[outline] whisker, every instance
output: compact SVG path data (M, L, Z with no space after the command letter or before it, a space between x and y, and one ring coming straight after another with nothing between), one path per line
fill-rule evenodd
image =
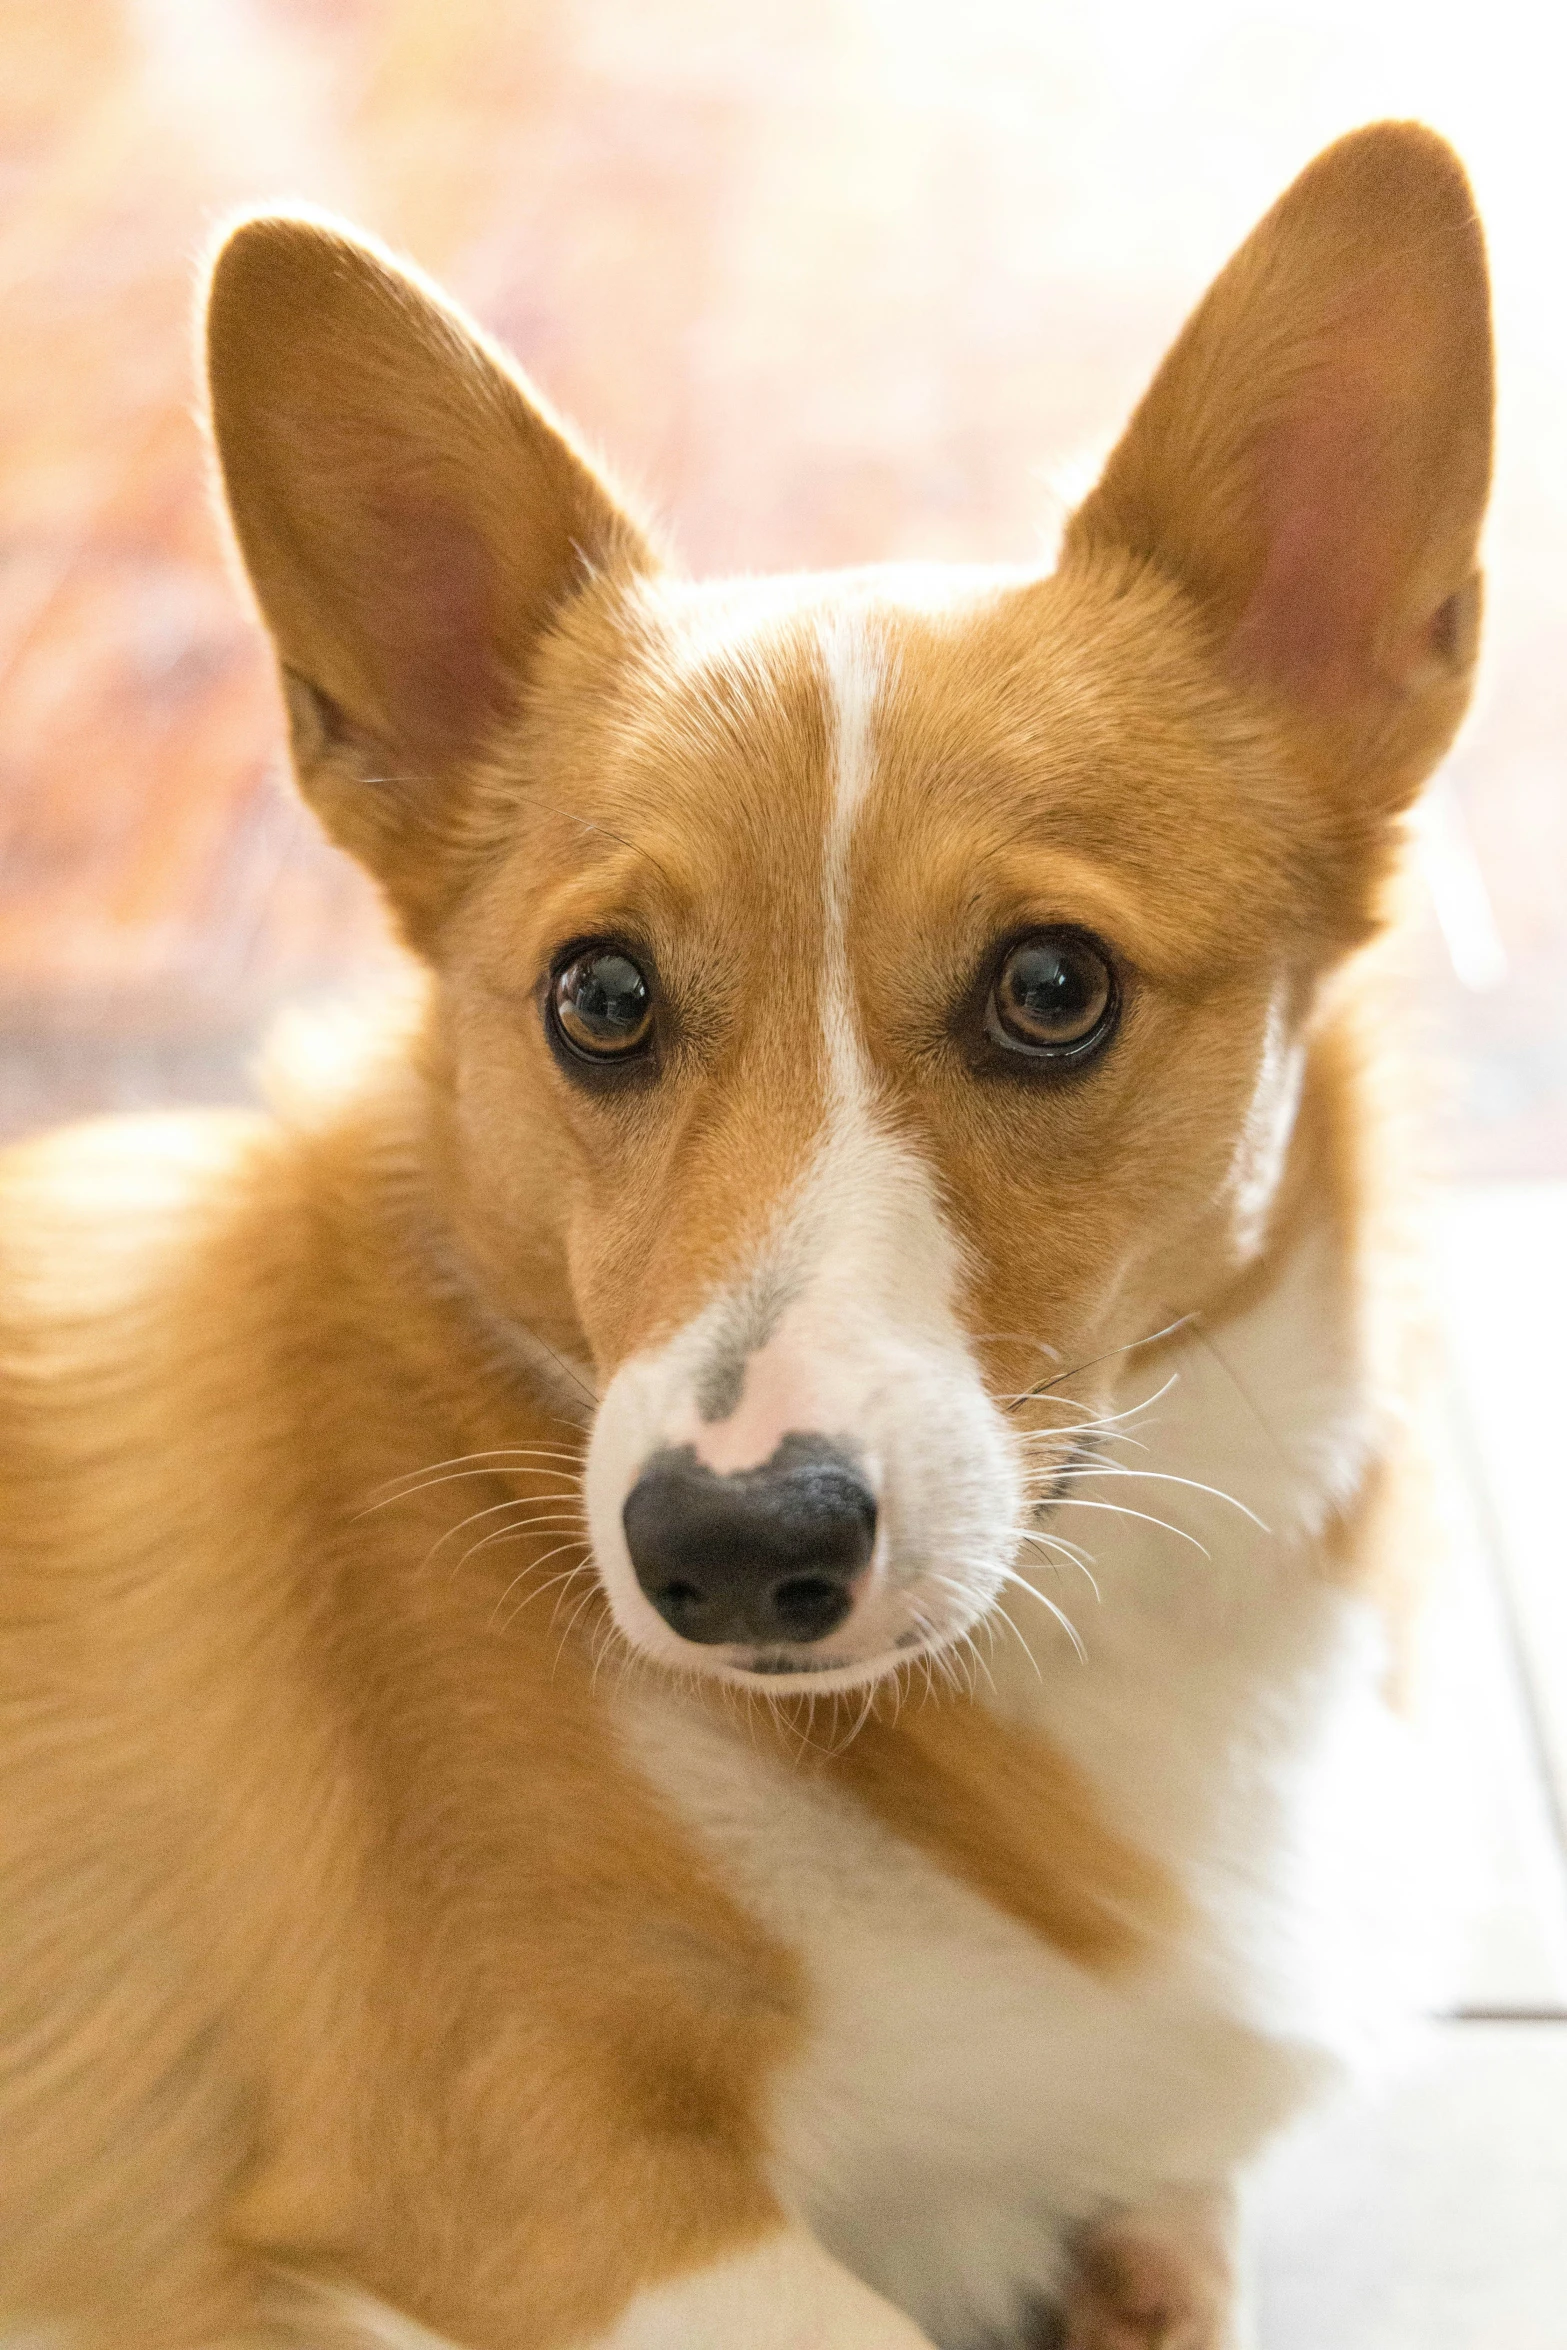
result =
M1076 1424L1075 1433L1089 1433L1108 1429L1135 1418L1158 1403L1180 1382L1180 1371L1172 1370L1161 1386L1150 1395L1135 1402L1116 1413L1091 1415ZM1073 1405L1087 1414L1089 1407L1078 1399L1049 1395L1036 1388L1009 1399L1009 1409L1032 1400L1046 1401L1058 1408ZM1135 1343L1150 1344L1182 1325L1175 1323L1147 1340ZM1038 1435L1067 1433L1047 1428L1024 1433ZM1094 1367L1093 1362L1077 1366L1083 1370ZM1094 1361L1112 1359L1107 1355Z
M969 1334L974 1344L1013 1344L1027 1346L1044 1353L1055 1361L1060 1362L1060 1351L1037 1337L1021 1333L978 1332Z
M1024 1577L1009 1575L1006 1579L1014 1583L1018 1589L1033 1597L1063 1629L1080 1661L1088 1662L1087 1650L1074 1622L1057 1603Z
M619 1629L606 1611L606 1621L600 1627L595 1639L590 1678L590 1693L596 1692L598 1677L605 1658L620 1637ZM581 1566L573 1572L583 1571ZM585 1560L582 1565L590 1564Z
M550 1617L551 1630L559 1619L560 1609L565 1603L570 1579L559 1592ZM574 1611L565 1629L568 1636L583 1608L592 1597L592 1580L578 1607ZM591 1551L587 1551L581 1563L582 1568L591 1571L593 1565Z
M1232 1507L1266 1535L1272 1530L1246 1505L1224 1490L1194 1479L1167 1472L1135 1468L1112 1463L1100 1463L1079 1468L1065 1467L1059 1473L1054 1483L1090 1477L1130 1478L1145 1481L1169 1482L1207 1495Z
M558 1667L560 1659L570 1641L576 1625L582 1613L593 1597L592 1585L579 1601L565 1624L551 1669L552 1681Z
M847 1738L844 1742L845 1747L853 1743L870 1718L877 1692L877 1686L874 1682L867 1685L858 1714Z
M589 1565L586 1553L569 1568L548 1578L533 1590L525 1593L501 1620L500 1612L511 1592L553 1558L572 1547L569 1539L547 1552L512 1580L495 1603L487 1629L504 1633L531 1601L556 1586L569 1583Z
M977 1625L964 1634L960 1647L972 1658L973 1671L968 1692L972 1699L977 1694L977 1678L982 1672L993 1694L996 1694L996 1682L988 1660L981 1651L976 1636ZM994 1648L994 1635L988 1616L980 1620L984 1625Z
M970 1624L955 1634L950 1634L931 1651L935 1666L949 1687L973 1700L977 1692L977 1672L984 1664L973 1636L974 1625ZM933 1575L930 1580L940 1582L969 1596L954 1578ZM987 1676L994 1692L994 1681L987 1668Z
M1069 1614L1056 1605L1050 1596L1028 1580L1026 1574L1017 1574L1014 1567L1004 1567L1001 1571L1001 1583L1017 1585L1017 1591L1026 1591L1031 1600L1038 1600L1038 1604L1059 1623L1084 1664L1088 1664L1088 1652L1083 1645L1083 1640ZM1020 1632L1003 1605L992 1599L986 1614L992 1612L1005 1621L1035 1671L1038 1673L1038 1658ZM933 1574L929 1581L946 1586L949 1591L959 1591L964 1598L974 1598L965 1584L959 1584L951 1574ZM925 1615L917 1606L913 1608L914 1619L927 1638L939 1638ZM973 1625L961 1634L962 1643L969 1643L973 1638ZM991 1680L991 1688L995 1685L987 1667L987 1680Z
M1062 1462L1070 1461L1077 1453L1093 1458L1106 1446L1129 1446L1146 1452L1149 1448L1145 1438L1126 1431L1098 1428L1090 1423L1071 1427L1028 1429L1017 1431L1017 1441L1022 1445L1035 1447L1042 1451L1052 1446L1060 1448Z
M535 1509L550 1510L559 1503L570 1502L580 1505L579 1496L572 1491L559 1494L511 1497L470 1514L437 1538L426 1554L423 1564L427 1567L442 1548L469 1526L499 1513ZM530 1525L537 1521L529 1520Z
M1291 1454L1267 1415L1263 1412L1247 1383L1240 1377L1215 1339L1199 1325L1194 1333L1198 1341L1238 1393L1280 1460L1287 1467L1292 1466Z
M670 887L674 887L666 870L648 848L623 835L530 792L530 804L542 807L546 812L610 839L619 845L646 859Z
M997 1399L1010 1410L1025 1402L1036 1400L1057 1410L1076 1412L1087 1422L1094 1418L1092 1406L1087 1399L1049 1393L1041 1389L1028 1389L1000 1395ZM1065 1426L1070 1427L1077 1423L1067 1422Z
M477 1542L470 1542L451 1572L455 1580L476 1551L486 1551L492 1542L526 1542L530 1535L553 1535L561 1525L579 1525L586 1530L583 1512L576 1506L563 1506L572 1501L568 1494L554 1499L540 1499L536 1502L496 1502L496 1511L506 1509L531 1511L531 1516L509 1520L490 1535L482 1535ZM452 1535L460 1535L466 1525L477 1525L480 1519L494 1515L489 1509L477 1509L471 1518L463 1518L463 1525L455 1525L426 1551L421 1566L426 1567Z
M486 1548L526 1539L537 1535L570 1529L577 1539L587 1540L587 1530L580 1517L570 1516L528 1524L524 1527L503 1527L482 1538L463 1553L453 1570L454 1577L468 1561Z
M528 1473L516 1470L504 1472L488 1469L479 1471L461 1472L429 1481L428 1485L411 1488L401 1495L390 1497L392 1501L409 1500L422 1493L449 1482L460 1481L463 1477L480 1476L495 1481L502 1476L515 1476ZM580 1480L573 1481L551 1488L534 1488L524 1493L507 1497L516 1502L548 1501L581 1492ZM538 1470L535 1475L560 1475L559 1470Z
M1038 1672L1037 1664L1021 1635L998 1601L992 1600L983 1614L953 1639L949 1635L946 1647L936 1653L954 1656L965 1649L971 1650L976 1671L983 1671L994 1693L996 1685L988 1661L979 1651L975 1635L978 1626L983 1625L994 1649L994 1629L988 1620L991 1613L999 1613L1007 1623ZM953 1592L965 1603L971 1604L974 1596L971 1589L954 1576L932 1572L927 1579ZM911 1610L920 1629L927 1639L939 1639L922 1610L915 1606ZM1003 1577L1021 1582L1010 1570L1003 1570ZM976 1693L972 1681L967 1692L971 1697Z
M570 1568L550 1577L523 1596L505 1620L508 1625L513 1616L545 1592L574 1577L589 1563L589 1554L584 1550L578 1561ZM550 1553L544 1558L531 1562L509 1582L495 1603L497 1613L513 1591L528 1580L554 1553Z
M384 1480L376 1491L436 1471L458 1467L470 1462L502 1458L548 1454L558 1458L579 1461L583 1458L582 1450L563 1446L547 1446L530 1443L477 1449L461 1455L448 1457Z
M591 1409L597 1410L599 1398L593 1387L552 1347L534 1330L509 1311L504 1318L520 1331L549 1358L559 1372L577 1389Z
M518 1524L504 1526L483 1537L462 1555L464 1560L477 1550L496 1544L526 1540L540 1534L546 1534L568 1527L575 1527L587 1537L587 1524L580 1511L571 1510L528 1519Z
M1211 1561L1211 1554L1199 1539L1182 1528L1149 1514L1116 1504L1088 1499L1073 1495L1064 1495L1055 1503L1054 1507L1098 1510L1148 1524L1174 1535L1199 1551L1204 1558Z
M1023 1534L1022 1539L1061 1554L1067 1564L1076 1568L1087 1581L1096 1601L1102 1604L1102 1595L1087 1554L1056 1536L1032 1528Z
M376 1487L379 1498L366 1504L356 1515L356 1520L434 1486L467 1476L500 1475L509 1472L493 1466L463 1467L464 1462L493 1462L503 1459L520 1464L508 1473L520 1475L564 1474L567 1469L580 1470L581 1458L550 1448L497 1448L486 1454L456 1456L455 1461L430 1464L428 1468L404 1473L402 1477L385 1482L400 1489L391 1493ZM536 1456L541 1465L534 1468L531 1460Z
M1115 1443L1133 1443L1147 1450L1146 1438L1152 1434L1159 1423L1140 1417L1165 1397L1180 1375L1176 1374L1154 1394L1119 1413L1064 1424L1021 1428L1016 1439L1024 1445L1044 1448L1052 1444L1071 1450L1096 1448Z
M1013 1634L1038 1679L1043 1680L1043 1673L1033 1652L1008 1610L997 1600L993 1605L993 1611Z
M1195 1313L1186 1313L1155 1332L1106 1351L1044 1381L1016 1400L1022 1402L1044 1395L1067 1380L1106 1361L1156 1343L1195 1320ZM1016 1409L1016 1402L1008 1408Z

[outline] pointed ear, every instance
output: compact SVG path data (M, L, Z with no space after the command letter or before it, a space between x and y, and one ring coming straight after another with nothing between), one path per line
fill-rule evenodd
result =
M378 874L416 945L429 934L451 889L454 858L441 852L458 830L464 774L514 704L537 642L587 579L654 566L651 550L595 472L500 352L435 289L374 245L316 218L276 216L246 220L223 243L212 272L206 322L212 423L234 529L282 667L299 779L333 835Z
M1066 538L1066 556L1115 547L1144 558L1185 589L1200 607L1226 670L1298 721L1315 765L1368 812L1402 805L1450 739L1467 700L1477 643L1480 596L1477 543L1490 475L1493 391L1487 281L1481 230L1464 172L1446 143L1418 124L1384 122L1345 137L1309 165L1233 258L1183 330Z

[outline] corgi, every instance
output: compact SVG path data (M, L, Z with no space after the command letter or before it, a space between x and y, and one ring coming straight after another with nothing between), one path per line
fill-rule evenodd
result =
M0 1178L0 1540L4 1560L0 2317L67 2350L374 2344L489 2350L1236 2350L1249 2329L1238 2199L1258 2150L1381 2041L1420 1956L1405 1663L1424 1556L1416 1508L1419 1335L1398 1269L1371 965L1409 804L1461 718L1475 665L1493 395L1483 241L1461 166L1429 130L1390 122L1345 137L1286 191L1189 319L1046 572L952 567L694 583L507 358L410 266L324 217L247 217L216 253L207 312L212 431L236 541L278 659L299 785L329 833L376 877L408 948L409 986L269 1111L109 1120L14 1149Z

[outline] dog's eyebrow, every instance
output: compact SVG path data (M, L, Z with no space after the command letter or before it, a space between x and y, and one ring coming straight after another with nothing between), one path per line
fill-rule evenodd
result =
M638 858L643 858L649 862L673 891L677 886L669 872L650 848L609 827L560 806L530 788L528 798L530 807L535 807L547 814L608 839Z

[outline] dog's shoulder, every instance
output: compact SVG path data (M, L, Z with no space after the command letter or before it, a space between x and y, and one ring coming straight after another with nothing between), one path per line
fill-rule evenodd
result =
M0 1462L43 1442L65 1441L75 1414L91 1425L91 1448L100 1454L120 1411L137 1421L142 1439L156 1395L185 1360L219 1351L223 1324L255 1286L254 1237L267 1227L279 1241L297 1219L299 1181L272 1121L246 1112L204 1112L94 1120L15 1145L0 1158ZM234 1276L248 1254L252 1278L237 1283ZM269 1194L272 1210L258 1217L257 1206Z
M223 1110L96 1118L14 1143L0 1155L0 1258L6 1267L0 1312L7 1334L51 1325L83 1327L88 1318L143 1293L158 1262L183 1248L195 1230L213 1227L227 1205L249 1187L264 1155L277 1156L278 1131L272 1120L256 1113Z
M295 1440L292 1426L309 1408L314 1323L329 1313L330 1282L321 1278L320 1218L306 1155L280 1125L258 1114L225 1112L99 1120L13 1147L0 1162L0 1580L29 1622L65 1613L82 1626L105 1620L107 1594L186 1588L229 1549L222 1526L248 1518Z

